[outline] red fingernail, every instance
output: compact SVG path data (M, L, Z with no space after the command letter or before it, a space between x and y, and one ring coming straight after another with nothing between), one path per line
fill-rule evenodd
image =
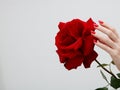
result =
M94 27L98 27L98 25L96 24L94 24Z
M97 40L95 39L92 41L95 43L97 43Z
M93 31L91 31L91 34L95 34L95 32Z
M98 22L101 24L105 23L104 22L100 20Z

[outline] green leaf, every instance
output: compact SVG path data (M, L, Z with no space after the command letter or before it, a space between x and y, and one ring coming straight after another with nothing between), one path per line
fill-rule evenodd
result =
M104 63L100 65L102 65L104 67L109 65ZM97 67L101 67L99 64Z
M108 90L108 88L106 87L102 87L104 88L98 88L95 90Z
M114 65L115 65L114 61L112 59L111 63Z
M120 79L120 73L119 73L117 75Z
M109 82L103 72L100 70L101 76L102 74L103 80L104 78L109 85Z
M111 77L110 85L114 88L116 89L120 88L120 79L118 79L117 79L112 76ZM120 73L119 73L116 75L120 78Z

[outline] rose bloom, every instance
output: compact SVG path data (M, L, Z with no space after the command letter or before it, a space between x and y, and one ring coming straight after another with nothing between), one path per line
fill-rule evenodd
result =
M56 51L59 57L61 63L64 63L64 65L68 70L75 69L83 63L83 64L85 68L89 68L91 64L96 58L98 55L94 50L94 45L93 41L94 37L91 35L91 31L94 31L95 29L93 23L94 25L94 23L91 18L86 22L85 22L81 20L77 19L72 19L74 20L64 23L65 22L60 22L58 26L59 27L59 31L56 36L55 39L55 45L57 46L57 50Z

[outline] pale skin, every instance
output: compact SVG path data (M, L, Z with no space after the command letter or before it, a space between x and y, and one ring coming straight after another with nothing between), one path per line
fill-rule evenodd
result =
M100 25L94 24L95 29L98 30L103 33L103 34L98 34L97 32L91 31L92 35L98 39L97 42L95 39L94 41L95 45L106 51L110 55L112 59L119 71L120 71L120 37L115 28L112 27L106 23L100 20L99 21L98 20L99 24ZM104 36L102 35L104 34Z

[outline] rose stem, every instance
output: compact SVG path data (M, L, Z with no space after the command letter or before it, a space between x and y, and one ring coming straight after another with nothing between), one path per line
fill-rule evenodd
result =
M95 60L101 67L103 69L110 74L115 78L117 79L117 78L113 73L109 71L105 68L104 69L104 65L103 67L100 62L96 60Z

